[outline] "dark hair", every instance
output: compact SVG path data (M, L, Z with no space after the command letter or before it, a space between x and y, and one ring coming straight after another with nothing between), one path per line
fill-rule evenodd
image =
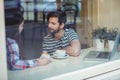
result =
M48 22L50 18L53 17L57 17L58 18L58 22L61 24L64 23L65 25L66 19L66 13L63 11L51 11L53 12L49 12L47 16L47 20Z
M20 19L19 22L20 20L19 24L15 25L11 25L6 27L6 37L13 38L14 40L14 37L18 34L19 34L18 28L20 24L21 24L24 19L22 15L19 19Z

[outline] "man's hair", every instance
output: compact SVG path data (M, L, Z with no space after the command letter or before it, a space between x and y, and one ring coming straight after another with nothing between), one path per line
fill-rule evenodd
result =
M65 25L66 21L66 13L63 11L59 11L61 10L57 11L53 11L48 13L47 18L47 20L48 22L51 17L57 17L58 18L58 22L61 24L64 23Z
M21 24L24 19L22 15L19 19L20 19L19 22L20 20L19 24L15 25L11 25L6 27L6 37L13 38L13 40L17 33L18 35L19 33L18 28L20 24Z

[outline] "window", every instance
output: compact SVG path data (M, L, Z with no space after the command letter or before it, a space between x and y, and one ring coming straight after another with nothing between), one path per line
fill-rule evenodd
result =
M119 0L82 0L87 4L82 4L80 5L85 7L83 8L81 8L81 15L83 19L83 25L82 25L86 32L85 33L85 34L89 34L91 33L86 31L90 30L94 28L97 28L97 25L102 26L100 27L104 26L108 26L106 27L111 28L116 26L120 29L119 27L120 23L119 24L120 18L119 12L120 13L119 9L120 5L119 4ZM103 73L107 71L108 72L119 68L120 66L120 65L117 65L120 63L120 59L118 58L119 59L110 62L104 63L106 64L101 64L101 63L98 65L92 66L88 67L87 66L83 64L83 67L87 67L87 68L86 68L82 70L78 70L74 72L69 74L56 77L55 76L56 80L58 77L62 79L67 78L67 79L73 77L74 75L78 78L85 79L93 76L99 74ZM0 34L2 34L1 36L0 43L1 43L0 45L2 49L1 50L1 57L0 55L1 60L0 65L3 65L1 66L0 67L0 80L8 80L6 79L5 79L7 75L5 74L7 73L6 66L6 62L5 53L4 55L6 49L5 48L5 42L4 25L4 20L2 16L2 18L2 19L0 23L1 28L0 30ZM28 74L29 77L28 78L32 76L42 70L39 70L37 71L36 68L32 68L35 70L33 70L31 71L36 71L38 72L34 72L33 73L30 71L30 73L27 73L26 70L24 70L25 74ZM13 77L13 80L15 76L13 76L10 77L11 74L9 74L8 75L11 80L12 78ZM0 9L3 9L2 5L4 4L2 3L0 3ZM0 16L4 15L2 11L0 12ZM37 74L37 77L41 76L43 74ZM28 39L31 39L31 37L27 36L29 37L25 37ZM96 71L94 72L92 73L94 74L89 74L92 72L90 71ZM46 77L50 78L48 77L50 76L54 76L52 75L48 75ZM46 75L47 73L49 74L49 72L45 73L42 73ZM11 72L13 73L12 74L14 73L17 75L16 72ZM79 29L81 27L78 27L78 31ZM60 66L64 65L66 64L63 64ZM41 67L39 67L39 69L41 69ZM35 56L37 57L40 55ZM43 65L42 69L44 67ZM27 70L29 71L31 69ZM37 37L36 40L37 42ZM38 25L37 23L36 25ZM34 52L33 50L32 52ZM32 58L31 56L30 58ZM87 61L86 63L88 63ZM51 63L50 65L52 65ZM76 64L75 66L77 66ZM87 71L87 75L86 73ZM21 78L23 78L22 76ZM53 79L52 77L51 79ZM89 2L86 2L87 1ZM94 4L95 3L97 4ZM57 68L57 65L56 66ZM22 74L22 71L21 72ZM62 77L63 76L65 77Z

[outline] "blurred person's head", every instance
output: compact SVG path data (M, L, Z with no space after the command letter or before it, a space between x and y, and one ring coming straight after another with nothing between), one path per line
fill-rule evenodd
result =
M7 26L6 29L6 37L13 38L14 40L14 38L17 34L21 33L21 32L23 28L24 18L22 16L18 18L20 19L19 22L20 20L19 24Z

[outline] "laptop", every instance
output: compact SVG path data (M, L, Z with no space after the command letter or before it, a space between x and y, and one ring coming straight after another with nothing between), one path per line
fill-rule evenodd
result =
M120 33L118 33L115 40L114 47L113 47L112 51L92 51L88 52L88 53L84 58L84 60L89 60L102 61L107 61L111 60L114 55L115 57L115 53L117 50L120 39Z

